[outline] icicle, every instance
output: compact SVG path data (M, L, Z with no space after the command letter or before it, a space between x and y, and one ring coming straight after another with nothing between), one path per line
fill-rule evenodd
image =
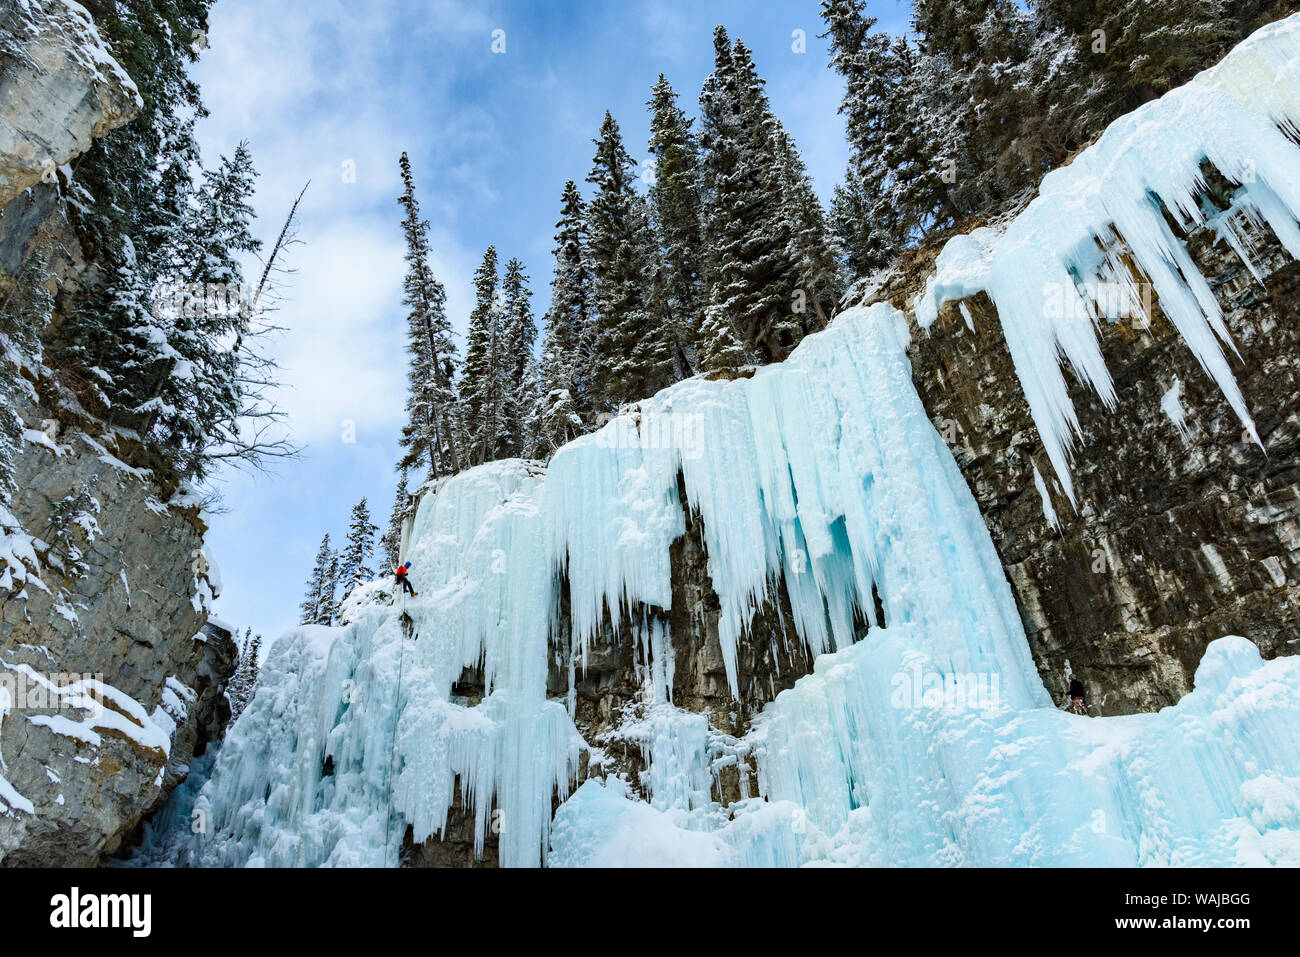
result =
M1175 427L1185 444L1190 437L1191 430L1186 421L1186 414L1181 402L1181 382L1175 377L1172 384L1162 397L1160 405L1161 410Z
M1300 257L1300 150L1281 130L1300 128L1300 15L1258 30L1216 65L1177 89L1117 120L1070 164L1046 175L1036 198L1000 233L986 226L947 242L915 307L918 322L928 329L942 304L986 291L996 306L1010 353L1048 457L1068 499L1076 503L1070 472L1071 449L1081 429L1059 364L1062 360L1112 408L1117 398L1094 331L1096 304L1079 292L1079 283L1118 283L1119 298L1129 303L1143 298L1127 268L1117 268L1112 251L1099 258L1097 248L1121 239L1158 298L1163 311L1233 408L1252 441L1261 442L1221 344L1235 350L1212 291L1165 220L1166 213L1186 230L1206 222L1198 197L1205 189L1200 165L1206 160L1239 187L1232 208L1268 225L1291 255ZM1257 276L1257 270L1230 217L1211 224Z
M1035 463L1033 469L1034 484L1039 495L1044 519L1055 529L1060 530L1060 521L1054 508L1046 485Z

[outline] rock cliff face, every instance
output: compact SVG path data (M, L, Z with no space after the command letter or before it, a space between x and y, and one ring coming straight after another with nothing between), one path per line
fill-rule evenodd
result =
M1257 643L1265 657L1300 652L1300 472L1297 460L1300 413L1300 268L1267 232L1255 235L1262 284L1207 229L1188 237L1189 251L1216 291L1241 358L1232 365L1264 442L1265 452L1243 435L1238 419L1158 307L1150 327L1130 319L1104 325L1100 341L1120 399L1117 408L1107 411L1092 390L1072 381L1071 395L1084 432L1073 466L1077 514L1055 483L990 301L982 295L963 303L974 324L970 329L957 306L947 306L928 334L913 326L914 380L933 422L947 440L980 506L1016 597L1039 671L1053 696L1063 696L1065 660L1089 684L1094 714L1117 714L1156 710L1186 695L1206 644L1222 635L1239 634ZM926 272L920 268L898 273L872 298L909 306ZM1036 468L1061 528L1050 523L1035 478ZM1185 437L1173 420L1183 410Z
M5 531L11 540L30 534L27 548L13 549L23 568L7 563L0 580L0 683L9 689L10 706L0 729L1 773L20 800L0 801L0 862L8 865L87 866L115 850L124 835L183 779L191 757L222 734L230 713L223 689L234 669L235 649L230 636L213 629L201 635L212 590L202 553L203 524L193 503L163 504L150 477L123 465L95 440L76 430L66 436L39 431L38 407L27 406L30 427L18 463L16 492Z
M36 366L22 370L18 394L0 396L27 427L14 468L17 491L0 516L0 863L8 865L92 865L115 850L126 834L185 777L190 759L222 734L230 712L223 690L235 667L232 637L217 628L202 630L217 582L202 553L204 527L197 502L162 491L149 473L130 468L113 456L114 435L58 399L53 382ZM13 279L36 244L49 249L60 303L77 294L86 266L62 211L56 166L66 163L97 137L133 118L139 102L134 86L107 53L83 7L63 0L0 0L0 295L9 295Z
M86 150L91 140L125 124L135 116L141 104L137 88L105 48L88 12L72 0L0 0L0 125L0 208L6 205L22 191L42 181L52 182L58 168Z

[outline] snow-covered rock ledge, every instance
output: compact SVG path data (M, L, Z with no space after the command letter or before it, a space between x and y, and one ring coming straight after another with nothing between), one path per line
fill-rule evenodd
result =
M0 0L0 208L26 189L43 180L51 181L56 170L86 150L93 139L134 119L143 102L134 83L107 50L88 11L73 0Z
M230 712L222 693L235 664L232 641L196 641L217 586L215 574L202 570L203 525L197 508L184 502L164 504L149 473L125 465L89 436L46 420L44 429L27 428L15 465L15 492L9 509L0 509L0 755L0 863L16 866L94 866L184 777L193 752L221 733ZM42 425L41 409L19 401L30 426Z

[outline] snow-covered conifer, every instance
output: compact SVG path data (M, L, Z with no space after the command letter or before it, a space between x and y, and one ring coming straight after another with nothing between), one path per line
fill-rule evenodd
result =
M403 228L406 245L407 272L403 287L403 301L407 308L407 349L409 358L407 416L400 443L405 451L398 468L408 470L424 464L432 477L453 473L461 467L455 419L457 412L453 382L457 357L450 322L446 314L446 290L433 274L430 262L429 223L421 218L409 157L404 152L399 162L404 186L399 202L404 209Z
M371 564L374 555L375 539L378 528L370 519L367 500L364 496L352 509L346 542L340 561L339 575L346 593L359 584L370 581L376 576Z

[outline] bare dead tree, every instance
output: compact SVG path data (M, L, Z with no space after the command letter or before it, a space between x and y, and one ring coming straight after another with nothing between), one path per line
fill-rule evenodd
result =
M309 185L309 180L293 202L264 266L253 294L247 303L245 320L232 348L241 355L236 379L239 401L238 413L214 435L204 454L206 461L224 463L242 471L268 472L271 460L295 458L301 450L283 432L284 412L275 401L274 394L279 385L279 364L266 352L269 341L285 329L265 318L284 300L285 277L294 275L296 270L282 264L282 257L291 247L303 244L298 237L298 210Z
M267 259L249 307L256 311L263 290L271 276L279 253L290 246L302 243L297 238L296 216L298 208L310 184L309 179L293 203L278 237Z

